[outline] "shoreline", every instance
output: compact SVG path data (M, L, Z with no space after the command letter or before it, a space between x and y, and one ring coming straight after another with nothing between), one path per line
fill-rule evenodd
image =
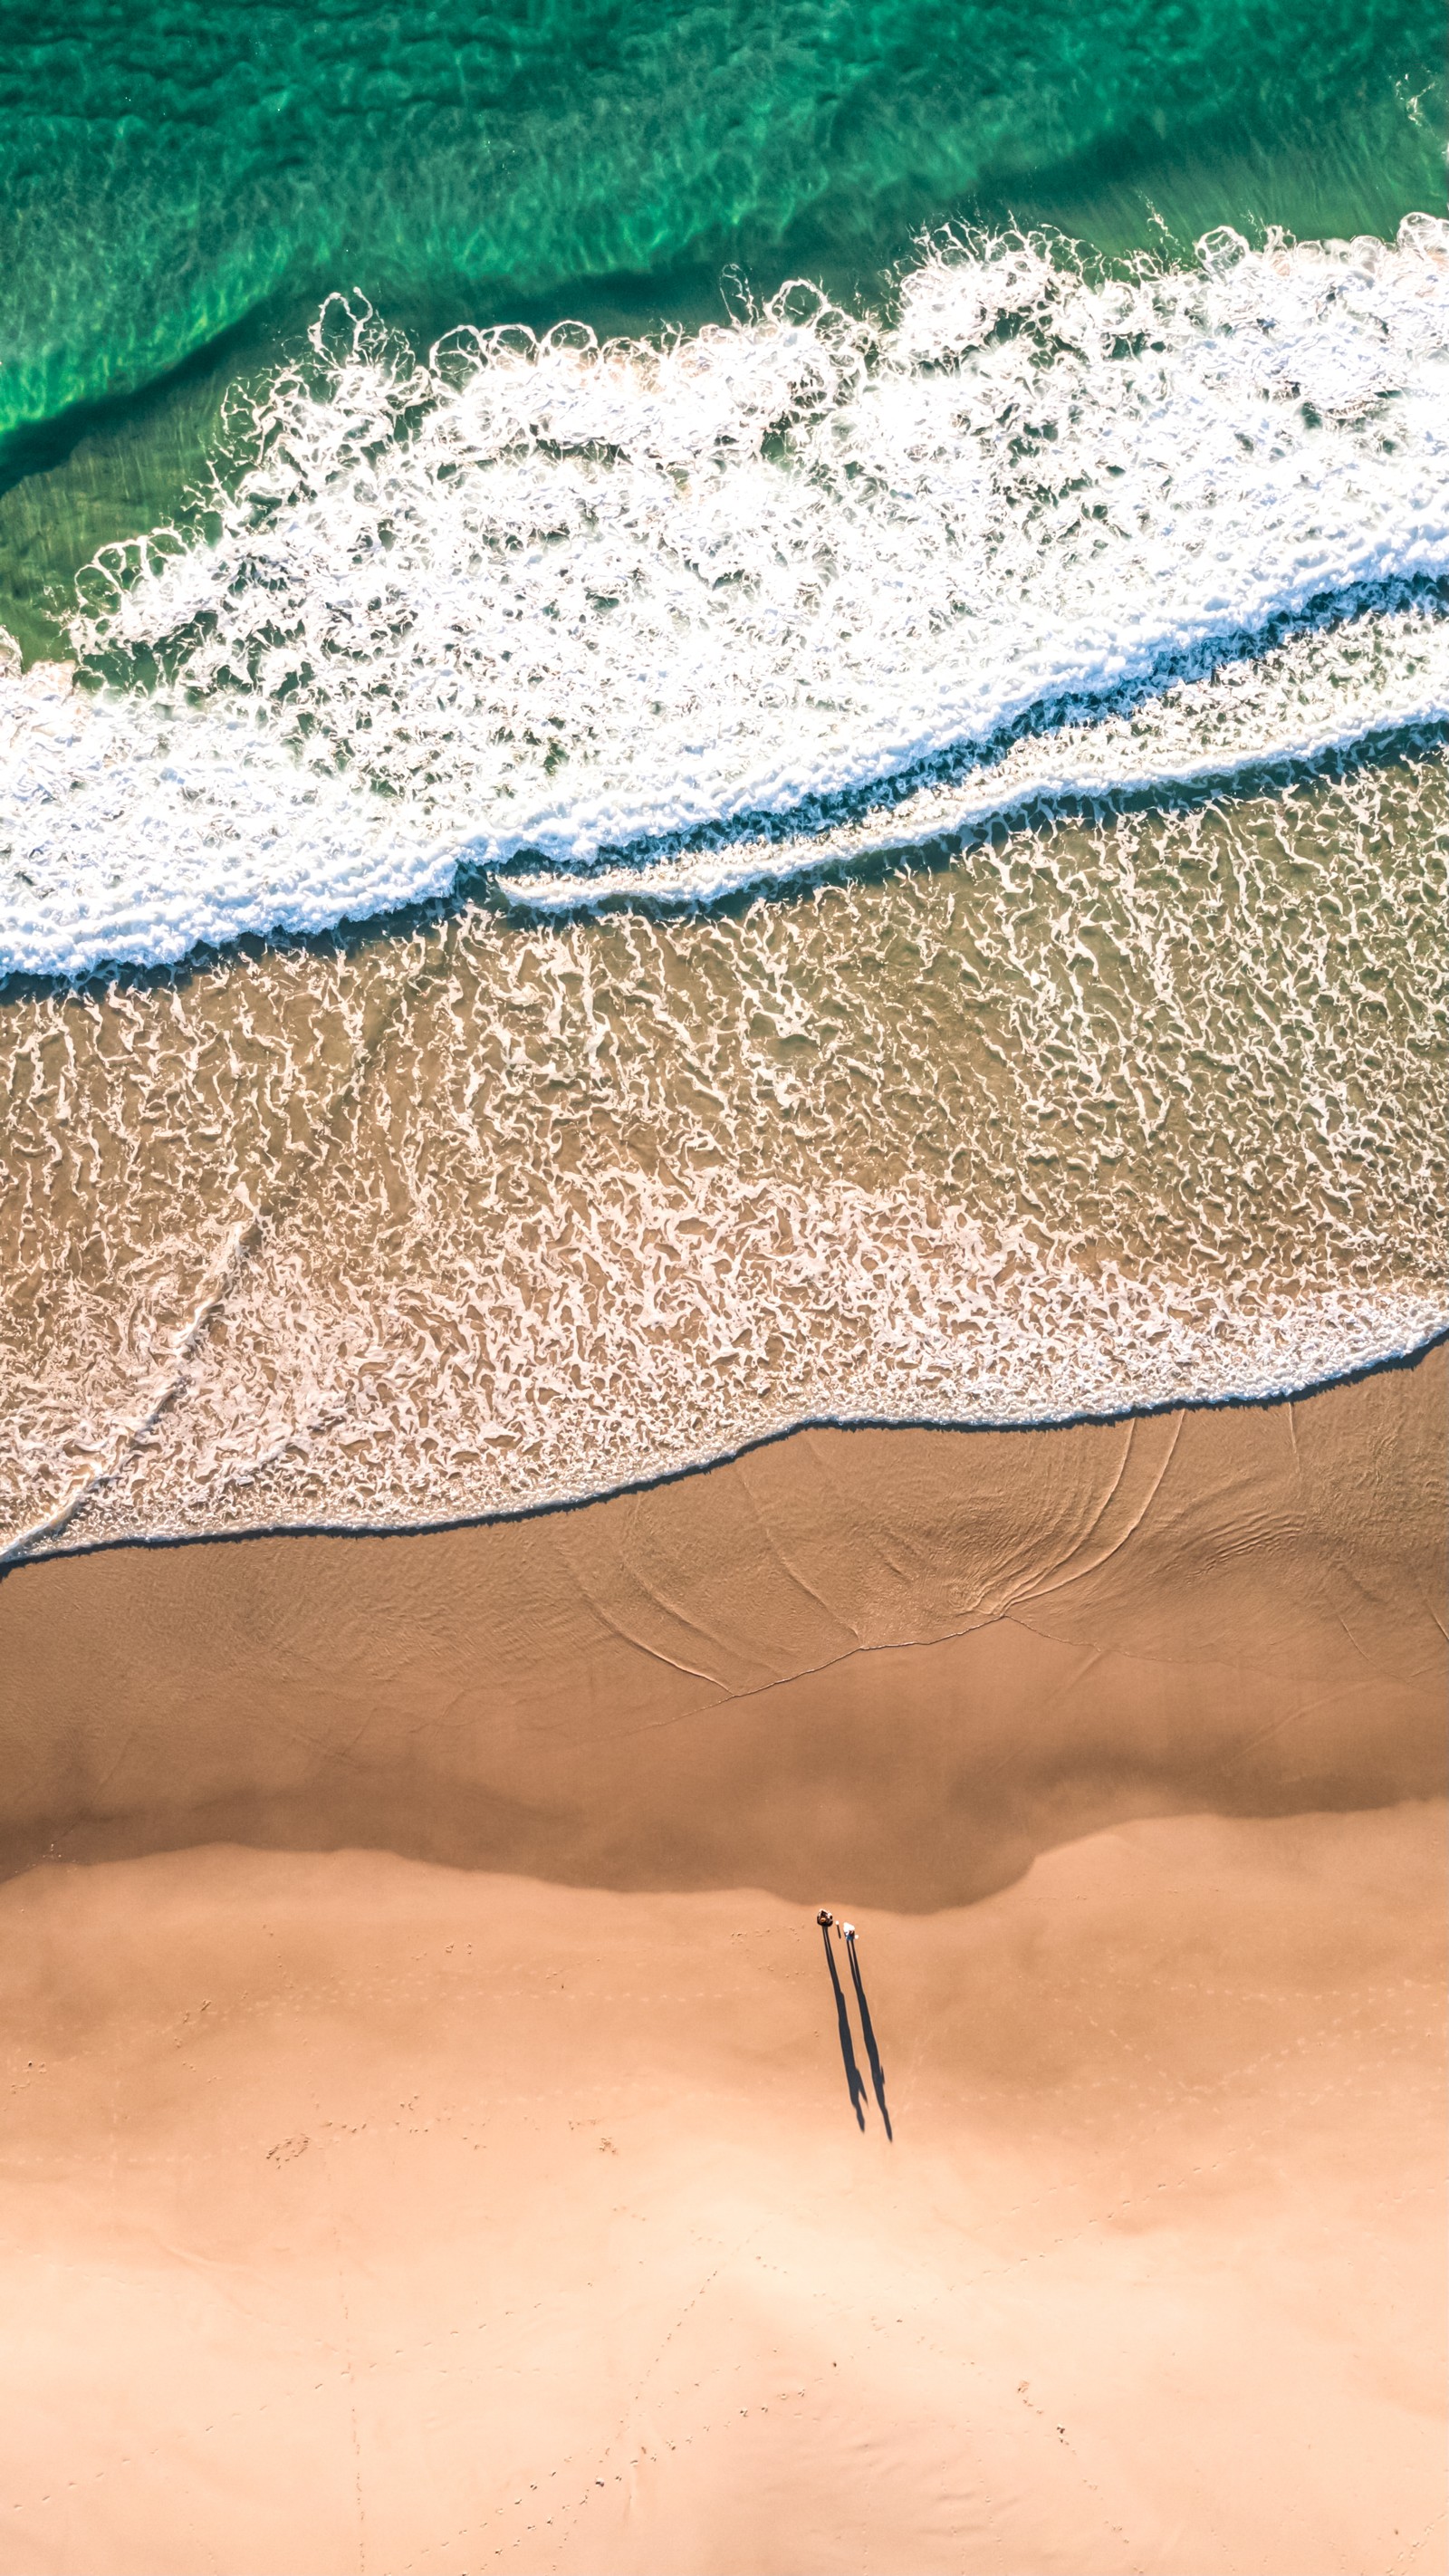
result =
M811 1415L709 1456L617 1484L510 1508L410 1522L287 1522L209 1531L153 1532L83 1541L71 1546L31 1547L23 1538L0 1546L0 1583L27 1567L126 1550L169 1550L285 1539L415 1539L529 1523L667 1489L718 1471L811 1433L884 1434L927 1432L950 1437L1031 1437L1195 1415L1267 1412L1312 1401L1392 1373L1416 1370L1449 1343L1448 1321L1416 1345L1303 1384L1262 1394L1207 1396L1041 1419L971 1420L932 1417ZM85 1508L88 1494L66 1510L69 1518Z
M454 1864L615 1887L765 1885L794 1898L853 1870L861 1899L911 1911L966 1902L1019 1874L1039 1850L1130 1816L1209 1808L1230 1815L1381 1805L1442 1787L1444 1468L1449 1353L1442 1344L1417 1363L1272 1407L1216 1407L1048 1431L804 1430L704 1472L568 1509L433 1533L252 1537L248 1547L127 1544L38 1560L0 1591L0 1657L12 1677L0 1865L21 1871L43 1857L104 1859L221 1839L319 1850L351 1843Z

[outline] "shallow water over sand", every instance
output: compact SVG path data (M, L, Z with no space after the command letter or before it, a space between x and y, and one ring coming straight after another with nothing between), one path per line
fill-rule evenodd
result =
M528 1507L680 1468L811 1416L1013 1423L1295 1386L1417 1344L1445 1320L1441 902L1449 819L1442 754L1430 749L1236 796L992 828L956 855L699 911L522 921L486 898L380 937L238 952L128 984L14 993L4 1016L8 1417L15 1428L7 1513L44 1548L165 1530L408 1522Z

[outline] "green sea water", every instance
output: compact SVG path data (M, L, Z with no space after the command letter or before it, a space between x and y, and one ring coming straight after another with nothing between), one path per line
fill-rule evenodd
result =
M546 301L587 281L661 279L726 260L874 263L916 225L951 211L1075 215L1096 229L1132 233L1154 205L1174 228L1251 215L1306 231L1388 228L1433 185L1440 20L1418 0L1087 0L790 0L721 0L678 12L631 0L544 0L544 5L215 5L215 0L85 0L80 9L7 12L1 220L13 243L4 281L4 429L146 382L282 294L355 283L378 299L443 308Z
M796 271L872 301L922 228L955 219L1056 225L1106 251L1189 243L1219 222L1319 236L1391 232L1409 208L1438 208L1443 188L1442 27L1419 0L786 0L715 0L668 11L642 0L530 0L484 11L472 0L375 6L375 0L83 0L70 11L11 5L0 33L0 616L30 652L54 648L56 590L98 544L164 517L208 450L224 385L265 367L332 287L357 288L421 340L458 322L581 315L605 331L717 315L730 266L761 292Z

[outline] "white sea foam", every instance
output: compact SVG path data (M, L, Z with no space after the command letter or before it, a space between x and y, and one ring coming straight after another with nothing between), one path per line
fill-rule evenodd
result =
M0 1547L319 1522L405 1523L538 1506L697 1463L808 1417L1015 1423L1286 1390L1411 1348L1448 1323L1443 1005L1449 761L1440 747L1173 811L1142 805L993 832L955 865L848 874L788 901L536 920L472 903L362 941L236 949L192 974L15 992L0 1015Z
M1130 711L1055 725L948 779L932 778L902 794L865 802L845 820L807 831L732 836L692 849L653 852L642 862L568 870L518 867L499 879L500 889L515 908L549 914L644 896L656 901L710 901L745 886L780 881L865 859L956 841L1032 809L1089 805L1317 765L1330 753L1362 746L1376 734L1439 730L1449 723L1449 617L1411 609L1394 617L1366 616L1222 666L1205 680L1171 682Z
M811 290L791 289L751 318L657 348L559 333L456 334L416 367L364 317L329 307L307 363L280 376L247 429L253 461L215 500L206 536L109 551L87 575L73 642L85 685L0 676L0 966L71 975L110 960L173 961L199 943L367 917L449 890L460 866L511 868L513 900L578 902L582 881L688 892L770 869L960 827L997 802L1154 784L1447 715L1442 630L1382 602L1449 577L1449 225L1413 217L1397 241L1248 249L1232 235L1209 236L1194 267L1095 283L1040 246L1006 241L932 249L906 279L892 327L847 318ZM947 758L958 774L920 786L918 809L841 817L829 804ZM1245 680L1210 676L1247 639L1270 649ZM1377 600L1344 631L1284 627ZM755 857L681 847L735 829Z

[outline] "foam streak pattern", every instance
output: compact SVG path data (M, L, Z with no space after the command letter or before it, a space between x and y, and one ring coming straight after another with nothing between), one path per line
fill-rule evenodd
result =
M151 1532L413 1522L530 1507L688 1466L809 1416L1017 1423L1290 1388L1413 1347L1449 1320L1443 938L1449 799L1437 751L1184 808L996 829L961 859L701 914L519 921L484 901L391 938L245 954L141 986L17 996L3 1020L4 1267L8 1525L44 1549Z

